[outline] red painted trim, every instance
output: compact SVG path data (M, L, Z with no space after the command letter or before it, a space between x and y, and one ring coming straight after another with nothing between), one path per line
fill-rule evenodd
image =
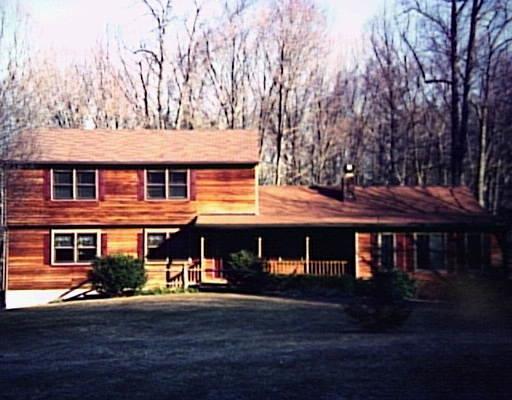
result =
M106 256L108 253L107 235L106 233L102 233L101 236L101 256Z
M50 235L51 234L47 233L43 236L43 261L45 265L50 265L51 263L51 244Z
M406 271L407 268L406 263L406 239L405 234L400 233L396 233L398 234L395 234L396 248L396 268L397 268L402 271Z
M144 180L145 170L141 169L137 171L138 178L137 187L137 199L141 201L144 200Z
M409 233L405 235L405 267L407 272L414 272L414 251L415 247L414 242L414 235Z
M142 233L138 233L137 236L137 255L139 259L143 259L144 257L144 240L143 235Z
M52 170L46 169L43 172L43 196L44 200L51 200L51 179L50 175Z
M190 200L196 200L196 170L192 169L191 169L189 174L190 178L189 188L190 192L189 197Z
M98 192L98 197L99 201L104 201L105 199L105 194L106 188L104 172L102 169L98 170L98 187L99 185Z

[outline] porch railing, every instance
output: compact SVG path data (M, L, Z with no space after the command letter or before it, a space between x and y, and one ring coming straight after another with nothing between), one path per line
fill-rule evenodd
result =
M344 260L294 260L272 259L267 259L265 262L266 271L272 274L282 274L287 275L291 274L304 275L325 276L332 277L344 275L348 273L348 261Z
M201 266L198 264L191 265L187 262L174 262L169 265L163 264L150 263L145 266L148 278L146 285L148 287L154 286L172 288L187 288L191 286L196 286L200 284L202 280L202 275Z
M146 264L146 270L148 277L147 287L187 288L191 286L196 286L202 283L226 283L225 274L222 259L206 258L202 266L198 263L191 265L187 262L174 262L170 265L164 264L150 263ZM271 274L290 275L307 275L331 277L335 277L342 276L348 273L348 261L344 260L313 260L267 259L264 262L264 267L267 272Z

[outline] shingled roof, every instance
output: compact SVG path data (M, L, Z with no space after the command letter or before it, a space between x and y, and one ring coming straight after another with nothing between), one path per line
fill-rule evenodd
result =
M342 201L340 191L335 188L315 188L300 186L262 186L259 193L260 211L259 215L218 216L214 215L202 215L198 217L197 224L205 226L223 225L242 226L364 226L369 227L377 225L382 226L398 227L462 225L470 226L495 225L495 219L481 207L467 187L459 187L453 188L437 186L423 187L406 187L402 186L388 187L381 186L371 187L356 187L356 200Z
M149 164L167 163L182 164L200 164L204 163L221 164L253 164L259 161L257 131L247 130L146 130L142 129L130 130L114 130L54 129L42 129L25 133L34 150L28 161L35 163L68 163Z

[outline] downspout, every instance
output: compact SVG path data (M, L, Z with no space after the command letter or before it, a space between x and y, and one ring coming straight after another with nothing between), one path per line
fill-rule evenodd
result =
M2 256L0 262L0 310L6 307L6 297L8 273L7 268L8 249L7 242L8 238L7 229L7 218L6 181L6 171L5 166L2 166L0 173L0 198L1 196L0 224L2 243Z
M355 268L354 275L355 273L355 277L357 280L360 276L359 269L359 247L358 242L359 240L358 233L356 230L355 235L355 246L354 244L355 250L354 248L355 253L354 258Z

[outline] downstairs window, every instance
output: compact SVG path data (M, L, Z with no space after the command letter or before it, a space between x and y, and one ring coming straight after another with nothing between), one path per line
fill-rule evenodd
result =
M442 270L446 269L446 235L439 233L420 233L416 235L415 257L416 255L416 268L422 270Z
M90 264L95 258L100 256L100 231L76 231L60 230L58 231L52 231L52 264Z
M146 259L151 262L166 262L174 260L186 260L190 256L189 251L189 240L188 233L182 230L176 229L171 229L169 230L150 230L146 231L146 253Z

